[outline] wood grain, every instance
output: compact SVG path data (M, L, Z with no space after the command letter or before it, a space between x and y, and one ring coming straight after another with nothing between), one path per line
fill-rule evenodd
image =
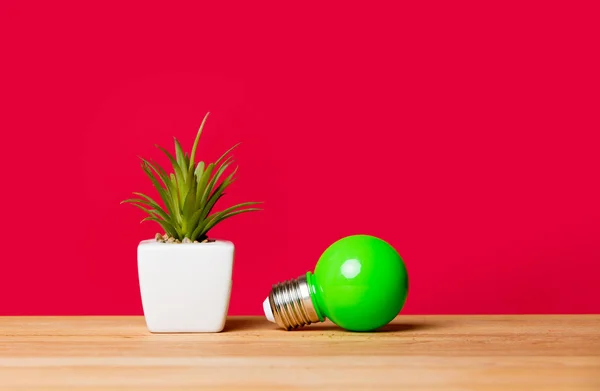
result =
M600 390L600 316L401 316L377 333L347 333L328 322L289 332L281 330L259 317L229 317L225 331L217 334L149 334L141 317L0 317L0 390L62 390L67 389L102 390L301 390L317 389L344 390Z

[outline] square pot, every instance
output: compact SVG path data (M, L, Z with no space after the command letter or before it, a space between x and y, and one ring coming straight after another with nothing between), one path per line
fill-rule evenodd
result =
M154 240L143 240L138 247L138 271L141 297L146 325L151 333L201 332L220 332L224 328L230 300L234 254L234 246L232 242L219 240L207 243L161 243Z

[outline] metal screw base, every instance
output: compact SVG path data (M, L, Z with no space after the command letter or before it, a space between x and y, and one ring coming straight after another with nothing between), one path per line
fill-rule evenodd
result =
M269 295L269 301L274 318L277 324L288 331L300 327L321 321L316 312L310 296L309 288L305 275L298 278L286 281L273 285L272 289Z

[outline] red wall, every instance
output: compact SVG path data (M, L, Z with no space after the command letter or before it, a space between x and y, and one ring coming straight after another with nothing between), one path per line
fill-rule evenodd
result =
M400 6L344 2L335 5L277 2L271 4L200 2L184 7L125 2L1 2L0 9L3 237L4 245L0 276L0 314L141 314L136 267L136 245L158 231L152 223L139 224L141 211L118 203L136 190L155 194L141 171L137 156L160 157L154 143L169 147L175 135L189 148L204 113L212 112L198 153L209 161L238 141L239 180L222 205L249 200L265 201L264 212L231 218L212 233L238 245L230 314L258 314L272 283L310 271L327 245L345 235L365 232L389 240L407 261L412 285L404 313L600 313L600 162L599 35L597 2L520 2L508 3L400 2Z

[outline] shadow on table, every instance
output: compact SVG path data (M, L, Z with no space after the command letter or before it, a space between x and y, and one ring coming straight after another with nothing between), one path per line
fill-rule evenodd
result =
M357 332L344 330L338 326L333 324L329 324L321 325L317 324L311 325L302 329L302 331L312 331L316 332L321 331L335 331L355 333L394 333L416 331L437 328L437 325L433 324L425 323L403 323L401 324L396 323L392 324L389 324L378 329L372 331L364 332Z
M254 330L265 327L269 328L273 327L273 323L261 318L255 317L231 317L227 319L223 332L233 332Z
M280 330L276 325L264 319L255 317L234 317L228 319L223 332L235 332L261 329ZM373 333L394 333L416 331L438 328L438 325L430 323L414 323L392 323L370 332ZM318 323L297 329L297 332L317 332L330 331L349 332L330 322Z
M420 330L433 329L438 327L438 325L429 323L395 323L393 324L389 324L375 331L380 333L391 332L397 332L416 331Z

